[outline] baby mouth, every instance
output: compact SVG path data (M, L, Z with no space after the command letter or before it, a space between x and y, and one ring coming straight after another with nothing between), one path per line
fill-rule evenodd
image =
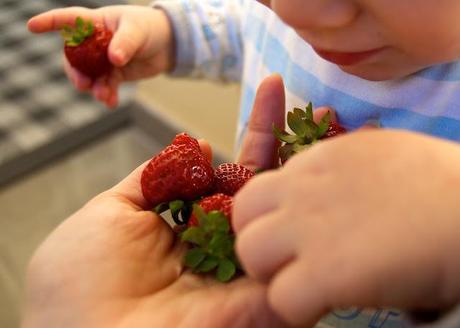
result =
M384 47L380 47L382 48L377 48L365 51L359 52L338 52L325 50L314 48L315 51L319 56L328 61L341 66L348 66L355 65L368 59L374 56L383 51Z

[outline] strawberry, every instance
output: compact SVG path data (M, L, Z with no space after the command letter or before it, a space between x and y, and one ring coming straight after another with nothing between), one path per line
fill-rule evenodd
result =
M306 149L319 140L336 136L347 132L346 129L335 122L331 122L330 112L323 116L320 122L317 125L313 120L313 106L310 101L304 112L301 108L296 108L287 114L287 122L289 127L294 133L293 135L281 130L275 126L273 126L273 132L278 139L284 143L279 149L279 156L283 164L291 157L295 154L300 152Z
M199 203L193 206L193 212L187 228L181 235L182 241L188 242L191 247L185 255L184 260L185 265L190 268L196 273L207 273L215 270L215 274L218 280L225 282L230 280L237 272L240 267L234 251L234 244L235 238L230 225L231 217L232 197L224 194L215 194L201 200Z
M176 200L188 201L198 199L210 191L213 187L214 175L213 169L211 164L201 151L196 140L184 134L177 136L169 146L168 146L157 155L153 157L142 172L141 181L142 192L146 200L155 206Z
M217 193L221 193L232 196L251 178L256 174L247 168L239 164L233 163L223 163L218 166L215 170L215 190Z
M179 133L181 134L176 135L172 142L172 144L177 145L183 144L192 146L193 147L201 151L200 148L198 141L194 138L190 137L188 134L184 133Z
M328 129L324 135L320 137L320 139L324 139L337 136L338 135L346 133L347 131L344 127L340 126L337 122L332 122L332 120L329 124L329 125Z
M199 201L198 204L203 210L205 213L209 213L209 212L214 210L222 212L231 224L231 214L233 202L233 198L231 196L220 193L216 193L216 194L206 197ZM188 226L190 227L199 225L198 217L193 212L188 222Z
M84 21L81 17L77 17L75 23L75 27L65 26L62 32L63 37L65 41L64 51L67 59L71 65L73 67L93 80L110 73L113 67L108 57L107 52L109 44L112 38L112 32L107 29L101 24L94 25L91 21Z

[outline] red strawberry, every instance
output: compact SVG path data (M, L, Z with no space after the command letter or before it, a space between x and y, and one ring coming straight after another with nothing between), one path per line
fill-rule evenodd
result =
M179 133L181 134L176 135L171 144L178 145L182 144L189 145L196 148L201 151L200 148L198 141L194 138L190 137L188 134L184 133Z
M323 139L333 137L341 134L345 134L347 131L344 127L340 126L337 122L330 122L329 125L328 129L326 132L320 139Z
M112 32L107 29L101 24L94 25L91 21L85 22L81 17L77 17L75 24L75 28L68 26L64 27L62 34L64 38L65 42L64 52L71 66L87 76L92 78L93 80L110 73L113 67L108 57L107 53L108 47L112 37Z
M152 158L142 173L141 180L142 191L145 198L154 206L175 200L194 200L209 192L213 188L214 174L211 164L198 147L195 146L193 141L183 143L179 141L178 144L173 143L165 148L162 152ZM185 136L178 135L178 140L185 141Z
M295 154L300 152L306 149L319 140L336 136L347 132L346 129L341 126L337 123L331 121L330 113L325 114L319 123L315 123L313 120L313 106L311 101L306 108L305 111L299 108L295 108L287 114L287 124L294 133L292 135L273 126L273 132L278 139L284 143L279 149L279 155L280 159L283 164L291 157Z
M222 212L228 220L230 224L231 222L233 199L231 196L220 193L218 193L204 198L197 203L202 208L205 213L208 213L213 210ZM194 212L193 212L189 220L188 225L190 227L199 225L199 221L197 217Z
M187 252L184 257L184 264L196 273L206 273L214 271L217 279L223 282L229 281L241 269L234 250L235 237L231 229L231 219L232 197L224 194L215 194L201 200L198 204L193 204L193 213L189 221L188 227L181 235L181 240L189 243L191 248Z
M223 163L216 168L215 173L215 190L217 193L221 193L232 196L251 178L256 174L247 168L239 164L233 163Z

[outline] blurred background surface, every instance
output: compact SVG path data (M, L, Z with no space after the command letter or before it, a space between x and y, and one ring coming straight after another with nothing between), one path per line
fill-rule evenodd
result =
M35 36L27 31L25 23L33 15L48 9L71 5L83 5L93 7L122 1L0 0L0 124L0 328L19 327L25 268L33 252L43 239L63 220L97 194L118 182L137 166L164 147L173 133L183 130L208 140L222 159L232 159L240 90L237 85L222 85L211 82L169 78L162 76L124 88L122 106L114 111L108 111L89 97L74 91L61 70L62 43L57 33ZM141 108L142 115L134 119L129 117L132 108ZM132 4L147 5L150 1L132 0Z

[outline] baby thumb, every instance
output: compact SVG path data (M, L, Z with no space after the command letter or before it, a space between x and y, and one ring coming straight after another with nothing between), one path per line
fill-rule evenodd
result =
M122 19L115 33L109 46L108 53L109 58L113 65L118 67L122 67L129 63L142 45L144 44L144 34L133 23L126 19L124 20Z

